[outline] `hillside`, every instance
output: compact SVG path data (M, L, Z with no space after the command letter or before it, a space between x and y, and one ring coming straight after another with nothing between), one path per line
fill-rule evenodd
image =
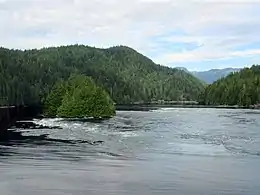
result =
M253 66L250 68L246 68L241 70L240 72L232 73L228 76L217 81L207 87L203 95L201 100L206 104L215 105L235 105L246 106L258 104L260 103L260 66Z
M242 69L234 68L227 68L223 69L213 69L206 71L198 71L190 72L199 79L203 81L208 84L211 84L216 81L227 76L231 73L240 71Z
M203 86L200 81L191 75L182 71L161 66L154 63L151 60L130 48L121 46L107 49L101 49L80 45L75 45L71 46L65 46L53 48L46 48L39 50L29 50L23 51L0 48L0 104L4 105L9 104L15 105L22 104L30 105L31 104L38 104L43 102L55 82L66 79L73 73L81 74L92 77L97 84L105 88L112 98L117 103L148 102L155 100L177 100L181 99L192 100L196 100L199 94L203 90Z

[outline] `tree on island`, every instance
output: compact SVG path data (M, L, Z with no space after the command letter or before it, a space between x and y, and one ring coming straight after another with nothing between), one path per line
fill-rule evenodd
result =
M65 82L63 81L59 81L53 86L51 91L48 95L45 101L44 107L45 105L44 114L45 116L52 117L56 117L58 108L60 107L63 99L63 97L65 94L66 90L65 86Z
M115 110L114 103L108 94L102 88L97 86L91 78L83 75L73 75L65 82L60 82L54 85L54 86L47 98L45 104L45 115L51 117L74 118L83 118L87 117L100 118L107 118L111 117L115 115Z

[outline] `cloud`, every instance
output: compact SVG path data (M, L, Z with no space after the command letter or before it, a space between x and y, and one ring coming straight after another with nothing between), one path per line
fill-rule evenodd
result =
M161 56L163 60L169 63L178 62L196 62L207 61L220 60L233 58L240 57L248 57L256 55L260 55L260 49L247 49L249 50L239 51L231 51L227 53L225 52L204 51L202 53L200 50L193 52L187 52L172 54L165 55Z
M170 66L179 66L180 63L188 63L191 68L193 62L200 69L204 69L207 62L210 69L210 61L220 61L224 59L234 59L241 56L246 58L251 57L258 58L260 46L254 45L254 43L260 43L260 39L259 35L260 29L260 1L256 0L185 0L181 1L175 0L108 0L104 1L100 0L93 0L91 1L81 0L0 0L0 41L2 46L10 48L39 48L49 46L72 44L78 43L100 47L109 47L115 45L127 45L136 49L142 53L152 58L155 62ZM197 63L201 61L201 65Z

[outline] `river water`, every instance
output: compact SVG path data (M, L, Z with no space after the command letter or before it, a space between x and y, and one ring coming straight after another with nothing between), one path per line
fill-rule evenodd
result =
M153 194L182 195L260 195L260 111L246 110L202 109L163 109L148 112L124 111L118 112L116 117L110 120L99 123L79 121L66 121L59 119L51 119L33 120L38 124L63 127L62 129L22 130L16 129L23 132L24 140L0 144L0 195L101 195L105 194L124 195L149 195Z

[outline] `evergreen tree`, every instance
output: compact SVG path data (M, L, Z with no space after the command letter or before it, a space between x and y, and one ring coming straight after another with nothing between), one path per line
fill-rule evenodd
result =
M260 66L255 65L250 68L246 68L237 73L233 73L228 76L217 81L210 85L206 88L204 93L201 97L203 103L211 105L232 105L247 106L258 104L260 103Z
M57 116L65 118L82 118L86 117L103 118L107 118L112 116L115 114L115 110L114 103L106 92L101 88L97 86L91 78L81 75L73 75L66 82L58 83L55 85L46 100L45 108L45 114L48 116Z

